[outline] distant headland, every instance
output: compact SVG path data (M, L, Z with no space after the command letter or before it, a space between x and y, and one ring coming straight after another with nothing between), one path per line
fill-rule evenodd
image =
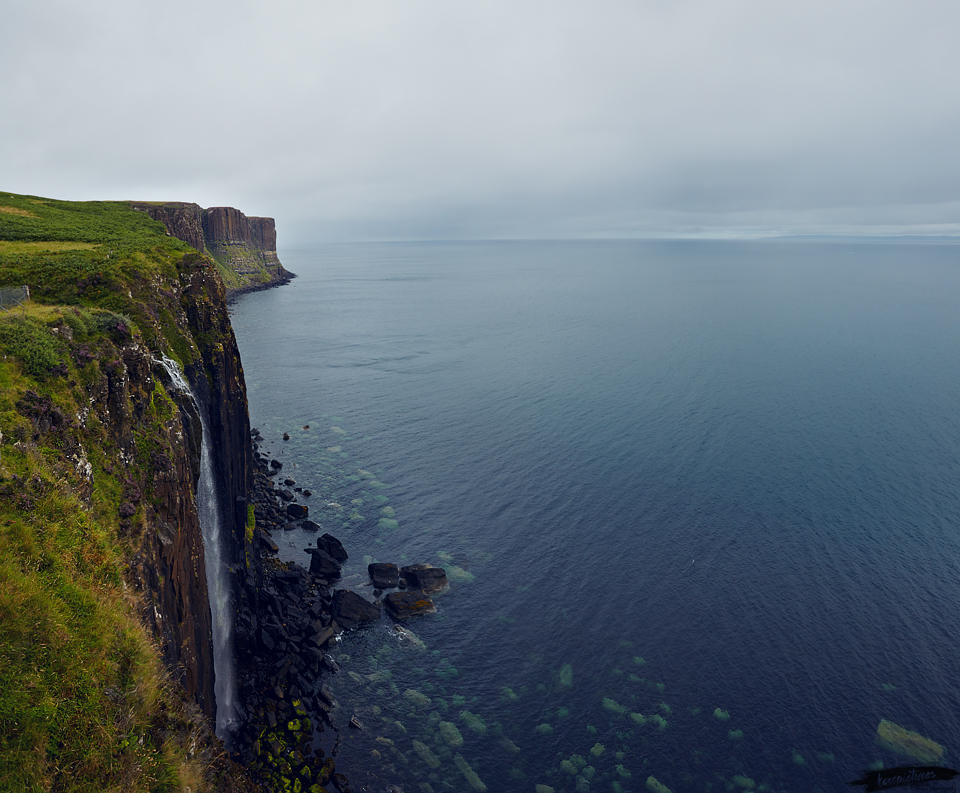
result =
M163 223L170 235L190 245L199 252L209 255L215 262L226 287L228 298L247 292L257 291L286 283L296 275L284 269L277 255L275 222L273 218L248 216L233 207L216 207L205 209L194 203L180 202L131 202L132 207Z

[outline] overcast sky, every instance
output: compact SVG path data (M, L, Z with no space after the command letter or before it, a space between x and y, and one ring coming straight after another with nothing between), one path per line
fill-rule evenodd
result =
M182 200L274 217L284 241L372 239L609 237L664 235L749 235L775 233L960 234L960 4L953 0L806 0L790 3L773 0L335 0L0 0L0 189L66 199Z

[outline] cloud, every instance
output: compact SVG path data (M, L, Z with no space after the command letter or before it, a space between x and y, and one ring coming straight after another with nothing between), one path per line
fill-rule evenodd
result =
M960 9L950 2L773 4L759 0L648 2L487 1L474 3L288 0L271 3L170 0L162 4L109 0L10 0L0 35L0 61L4 68L0 164L5 189L68 198L143 198L193 200L205 206L231 204L251 214L273 215L295 237L361 238L586 236L709 233L930 229L954 232L960 168L954 139L960 116L960 99L952 85L960 60L954 40Z

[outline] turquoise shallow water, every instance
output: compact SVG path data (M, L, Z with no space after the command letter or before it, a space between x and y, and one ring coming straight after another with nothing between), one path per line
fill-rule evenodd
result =
M454 573L436 614L410 625L424 648L397 640L387 623L345 637L339 651L349 659L333 685L342 702L353 704L369 729L345 737L341 759L408 790L519 790L644 790L650 775L674 790L837 789L871 764L911 762L874 742L883 717L945 745L944 763L956 765L960 666L955 627L960 599L958 475L960 371L957 246L787 242L347 244L281 252L284 264L300 276L287 287L240 298L232 317L244 362L253 420L299 483L314 490L310 515L343 540L351 554L345 583L363 591L366 561L431 562ZM304 560L309 536L275 536L285 558Z

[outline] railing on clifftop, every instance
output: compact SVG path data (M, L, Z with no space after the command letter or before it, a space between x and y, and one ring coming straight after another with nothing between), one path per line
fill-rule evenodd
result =
M25 308L24 303L30 298L28 286L11 288L0 288L0 308L9 313L12 310L17 306Z

